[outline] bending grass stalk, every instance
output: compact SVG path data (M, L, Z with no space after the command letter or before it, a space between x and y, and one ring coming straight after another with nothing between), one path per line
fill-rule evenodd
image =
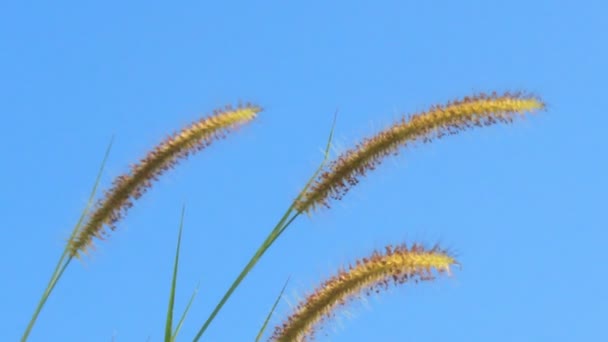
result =
M285 290L289 282L289 278L288 278L276 299L262 326L257 336L256 337L255 342L259 342L262 337L265 330L279 302L282 297Z
M100 183L102 174L110 154L114 139L114 136L112 136L106 150L92 189L89 196L87 203L81 214L80 218L74 228L58 262L46 288L22 337L20 342L26 342L41 311L50 295L72 259L72 257L69 253L69 242L75 237L86 217L93 203L98 186Z
M546 106L541 100L533 96L519 93L498 95L494 93L488 96L482 93L471 97L466 97L460 101L455 101L444 106L434 106L426 112L415 114L396 123L372 137L364 140L352 149L347 151L330 163L328 169L322 173L296 205L297 211L310 213L320 206L329 207L330 199L339 200L368 172L376 168L382 161L384 157L397 153L399 148L415 142L428 142L446 135L455 134L474 126L488 126L499 122L510 123L517 115L542 109Z
M414 244L409 250L405 245L395 248L388 246L383 254L376 251L369 257L359 260L346 271L342 270L321 285L295 308L294 313L290 315L284 323L276 328L271 340L280 342L304 341L312 338L325 320L334 316L337 309L344 306L353 299L359 297L362 293L368 295L387 289L391 284L400 285L412 280L416 282L435 279L431 269L435 269L438 273L449 272L451 265L457 264L455 259L437 247L426 251L422 246Z
M86 223L70 243L69 250L71 256L78 256L82 253L86 253L92 246L94 238L102 239L110 233L103 230L103 226L108 226L110 231L116 230L116 224L127 212L132 206L134 201L141 197L163 173L177 165L180 160L185 159L190 155L207 147L214 141L224 137L226 133L235 128L254 119L262 108L252 105L246 105L235 109L228 107L224 110L216 110L213 115L196 122L167 138L146 155L140 162L132 166L130 172L117 177L114 181L112 186L98 203Z
M323 168L328 159L329 153L337 116L336 111L324 154L324 158L320 165L313 175L285 213L249 261L216 306L199 331L193 340L195 342L199 340L213 320L242 281L253 268L268 249L276 240L302 212L297 212L291 216L299 199L304 194Z
M232 294L265 253L266 251L278 237L284 229L282 229L287 219L293 210L293 206L288 209L283 217L255 253L224 295L220 301L216 306L193 340L195 342L200 339L208 327ZM289 222L290 224L295 218L296 214ZM285 228L289 225L286 223Z
M173 313L176 287L178 267L182 233L183 231L183 226L185 210L185 204L182 208L179 230L176 251L173 272L171 287L170 292L168 308L166 321L165 334L165 342L172 342L173 338L172 334L173 328Z

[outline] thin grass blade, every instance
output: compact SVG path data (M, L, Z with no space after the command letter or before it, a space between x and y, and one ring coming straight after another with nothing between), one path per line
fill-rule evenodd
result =
M285 290L288 284L289 280L289 278L288 278L276 299L262 326L256 338L255 342L259 342L262 337L265 330L279 302L282 297Z
M183 313L182 314L180 319L173 333L172 337L172 341L176 341L175 340L182 326L185 319L194 300L198 292L198 291L200 284L195 288L195 289L192 294L188 303Z
M166 321L165 334L165 342L172 342L173 317L174 304L176 288L178 268L179 260L179 256L181 244L181 240L183 229L183 225L185 210L185 205L182 209L177 244L174 264L172 282L170 291L168 308Z

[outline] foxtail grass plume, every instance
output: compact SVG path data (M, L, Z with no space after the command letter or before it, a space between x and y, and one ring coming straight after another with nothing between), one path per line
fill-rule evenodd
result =
M522 93L506 93L500 96L493 92L490 96L483 93L442 105L433 106L428 111L419 113L406 117L372 137L365 139L353 148L345 152L329 164L327 168L298 200L295 207L300 212L310 212L321 206L329 207L330 199L340 200L367 172L376 168L386 156L397 153L399 148L415 142L429 142L437 138L457 133L476 126L486 126L498 123L510 123L516 117L525 113L545 109L545 105L542 100L534 96Z
M273 335L269 340L278 342L297 341L305 341L314 338L315 333L319 331L324 321L334 316L337 310L355 298L359 297L363 294L368 295L387 289L391 284L400 285L410 281L418 282L434 279L436 273L449 273L451 265L457 264L456 260L446 252L437 247L426 249L419 245L412 245L409 249L404 245L394 248L389 245L384 253L376 251L369 257L359 260L347 270L342 270L319 286L315 291L304 299L282 325L276 327Z
M77 256L91 247L94 238L102 239L108 235L108 231L103 230L104 226L108 226L111 231L115 230L116 224L132 206L134 201L141 197L163 173L172 168L182 159L186 159L189 155L201 150L210 145L213 141L223 138L227 132L254 119L261 110L258 106L248 104L237 108L227 107L223 109L214 111L213 115L197 121L168 137L158 145L136 164L131 167L130 172L119 176L114 180L112 186L97 203L86 222L73 239L69 241L69 251L71 256Z

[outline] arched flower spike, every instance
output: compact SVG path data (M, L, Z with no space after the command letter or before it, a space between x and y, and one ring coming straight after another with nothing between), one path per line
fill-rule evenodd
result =
M545 105L539 98L529 95L519 93L513 94L507 93L500 95L494 93L490 95L480 94L470 97L466 97L462 100L432 107L427 111L406 117L372 137L364 140L329 164L326 171L322 172L317 179L300 199L296 205L296 209L300 212L311 212L320 206L329 207L330 199L340 200L350 188L358 183L360 178L367 172L376 168L386 156L396 153L400 147L416 142L427 142L445 135L458 133L463 130L477 126L486 126L501 122L508 123L527 112L532 112L543 109Z
M70 256L78 256L90 248L94 238L102 239L109 234L102 229L107 225L112 231L116 229L116 224L132 206L134 201L141 197L163 173L176 165L180 160L185 159L190 155L207 147L214 141L224 137L226 133L241 125L254 119L261 110L260 107L248 104L234 109L230 107L214 111L213 115L195 122L164 140L151 151L138 163L132 166L130 172L119 176L114 180L112 186L99 201L89 216L88 220L69 243L69 250Z
M332 317L338 309L353 299L359 297L363 294L369 295L388 288L391 284L400 285L406 282L415 282L435 279L433 270L439 273L449 272L452 265L457 264L456 260L446 252L436 247L428 250L421 246L414 244L409 248L404 245L396 248L388 246L384 253L376 251L369 257L359 260L347 270L342 270L322 284L302 301L282 325L278 326L270 340L278 342L306 341L313 338L320 328L325 320Z

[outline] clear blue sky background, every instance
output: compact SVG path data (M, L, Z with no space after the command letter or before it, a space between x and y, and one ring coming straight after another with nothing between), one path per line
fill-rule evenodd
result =
M104 188L163 137L225 104L252 101L266 107L259 120L195 156L164 177L135 207L108 241L100 242L90 258L71 265L42 313L30 341L128 341L161 341L180 211L184 202L187 207L176 311L180 312L199 281L201 290L182 332L182 340L189 341L225 290L318 165L335 110L340 109L332 157L408 113L480 91L529 90L544 97L549 110L511 125L480 129L407 150L388 160L331 209L297 220L248 277L208 331L205 341L252 341L286 278L292 278L271 325L279 324L293 303L341 266L387 244L407 241L438 242L456 252L464 268L435 282L401 287L349 307L326 329L328 341L574 341L607 339L605 326L608 313L605 196L608 189L606 148L607 8L603 1L337 1L182 2L162 5L155 2L3 1L0 5L0 156L2 238L0 242L2 325L0 341L17 341L30 317L72 227L84 206L110 136L117 137L103 180Z

